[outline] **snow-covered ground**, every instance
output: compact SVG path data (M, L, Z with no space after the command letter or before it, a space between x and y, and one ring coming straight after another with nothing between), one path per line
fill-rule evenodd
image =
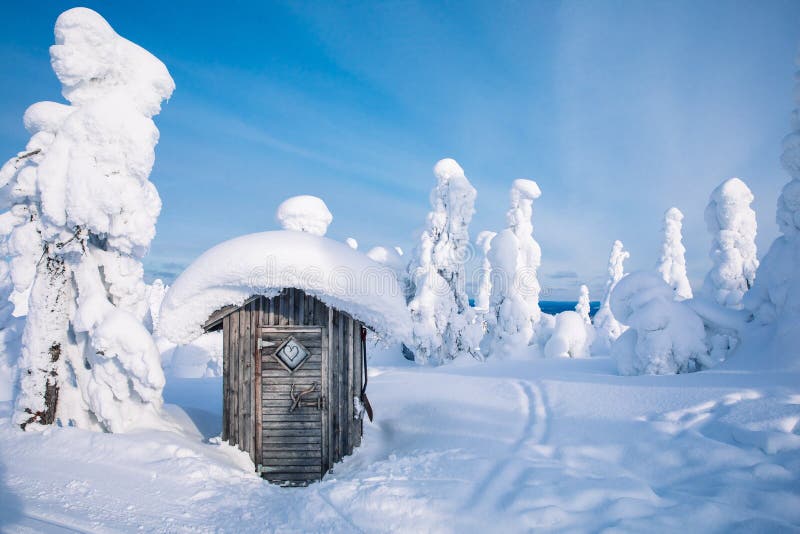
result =
M0 425L0 523L6 532L261 532L358 531L454 532L523 531L538 528L580 531L797 531L800 521L800 372L749 371L725 365L712 371L670 376L618 376L613 362L605 358L455 363L435 368L406 363L399 354L375 355L368 390L376 414L375 423L365 422L364 445L320 481L306 488L277 488L257 478L247 455L211 439L220 429L221 379L169 379L165 392L169 413L183 424L184 434L161 432L106 434L77 429L50 428L42 432L21 432L9 423L10 403L3 403Z

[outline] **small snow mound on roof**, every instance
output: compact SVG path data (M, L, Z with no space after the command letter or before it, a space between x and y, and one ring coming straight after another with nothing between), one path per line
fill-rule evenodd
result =
M220 244L207 251L191 264L177 279L164 297L159 316L159 333L176 344L186 344L202 334L202 326L213 312L227 305L239 306L252 295L274 296L284 288L295 287L315 296L330 306L346 312L387 337L405 341L410 333L411 326L404 299L394 272L341 242L307 233L283 231L270 231L243 236Z
M514 194L521 198L525 198L533 200L538 199L541 195L541 191L538 185L535 181L527 179L515 179L512 185L512 194Z
M309 195L301 195L286 199L278 208L276 214L276 219L284 230L301 231L320 236L324 236L333 217L323 200L317 197Z

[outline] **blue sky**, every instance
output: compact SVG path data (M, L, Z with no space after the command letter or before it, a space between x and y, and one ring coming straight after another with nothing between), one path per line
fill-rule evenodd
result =
M703 210L711 190L726 177L739 176L755 193L761 255L777 234L774 205L786 176L777 163L792 104L794 63L800 43L800 1L747 2L615 1L565 2L227 2L88 2L122 35L151 51L167 65L178 87L156 122L162 133L152 176L164 203L155 241L145 264L148 276L172 276L209 246L237 235L275 228L274 209L285 197L297 194L321 195L335 216L328 236L357 238L364 249L377 245L399 245L409 251L425 218L434 162L443 157L457 158L479 193L471 233L503 227L511 180L521 177L536 179L544 194L534 207L535 236L543 248L542 284L550 298L574 298L579 283L588 282L598 298L612 241L620 238L632 253L628 269L652 268L659 254L662 213L672 205L684 211L687 264L696 288L710 265ZM0 25L0 61L5 67L0 92L0 152L8 158L22 148L28 137L20 120L26 107L37 100L60 100L59 85L49 66L48 48L57 14L76 4L48 1L33 8L22 2L7 3Z

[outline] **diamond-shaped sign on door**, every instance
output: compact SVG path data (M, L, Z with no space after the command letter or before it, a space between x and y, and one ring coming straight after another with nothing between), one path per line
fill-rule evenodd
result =
M278 349L275 354L279 361L286 367L288 371L292 372L298 368L310 356L310 352L291 335Z

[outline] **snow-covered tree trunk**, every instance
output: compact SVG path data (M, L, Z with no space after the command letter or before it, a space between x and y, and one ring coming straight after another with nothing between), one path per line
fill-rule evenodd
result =
M12 159L0 170L0 199L7 212L0 216L4 250L10 258L12 280L18 292L31 288L20 363L20 379L14 421L24 427L55 422L116 432L139 426L170 427L160 419L161 391L165 381L152 335L141 260L155 233L155 223L162 204L149 178L159 134L151 118L160 111L161 102L170 95L175 86L164 65L148 52L118 35L99 14L81 7L65 11L55 23L56 44L50 48L52 66L63 87L61 92L71 105L48 102L35 103L25 112L24 123L32 135L25 152Z
M60 385L66 374L65 360L68 343L67 339L69 320L68 302L71 297L70 276L63 258L47 254L39 263L29 299L29 310L23 334L20 367L20 392L16 404L21 416L18 421L24 430L30 423L52 424L56 417Z
M745 183L737 178L731 178L718 186L712 193L705 211L705 218L708 230L713 235L710 253L713 265L706 277L703 288L704 293L719 304L732 309L741 309L743 296L753 284L758 266L757 252L755 240L757 229L756 214L750 206L754 197Z
M469 244L468 226L473 215L476 192L467 179L462 168L453 159L443 159L433 168L438 182L431 194L432 211L428 215L426 228L421 236L415 259L409 266L409 277L413 294L408 305L414 324L412 351L417 361L439 363L464 355L480 357L479 343L482 336L482 326L477 323L474 310L470 307L466 290L465 262L468 256Z
M663 241L661 255L657 264L657 270L665 282L673 288L676 300L683 300L693 298L692 290L687 275L685 257L685 248L682 242L682 221L684 216L678 208L672 207L666 211L664 218Z
M610 306L610 298L614 288L624 275L624 261L631 255L624 250L622 242L618 240L613 244L608 263L608 278L600 307L594 318L594 324L596 333L595 342L592 348L595 353L608 353L612 342L618 338L626 329L614 316Z

